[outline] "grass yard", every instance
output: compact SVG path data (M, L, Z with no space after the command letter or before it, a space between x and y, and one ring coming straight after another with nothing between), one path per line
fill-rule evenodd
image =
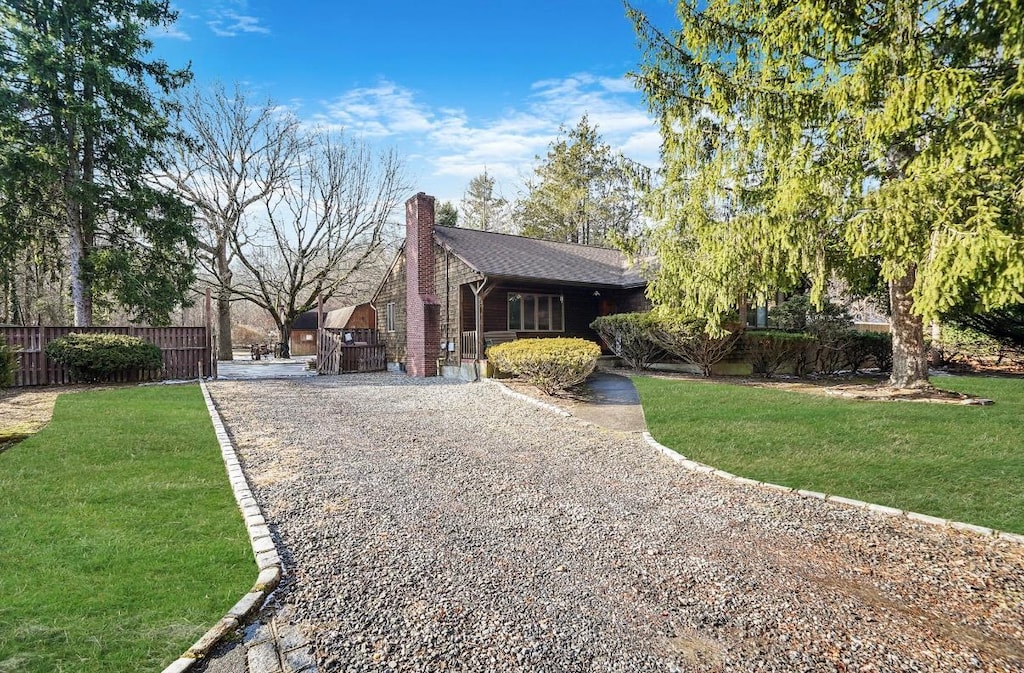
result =
M242 519L236 507L210 421L198 385L123 388L67 394L58 397L52 422L41 431L0 454L0 672L109 671L159 670L169 664L220 618L253 585L255 567Z
M968 407L943 404L857 401L738 385L688 380L635 377L650 431L657 440L692 459L741 476L792 487L829 493L1018 533L1024 533L1024 437L1024 379L944 377L933 380L938 387L990 398L997 402L990 407Z

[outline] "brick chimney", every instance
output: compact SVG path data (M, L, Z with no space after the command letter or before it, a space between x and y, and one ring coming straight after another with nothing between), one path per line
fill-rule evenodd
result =
M437 360L440 350L440 308L434 281L435 259L433 234L435 211L435 198L420 192L406 202L406 241L405 245L407 285L406 300L406 331L407 345L406 368L409 375L418 377L437 376Z

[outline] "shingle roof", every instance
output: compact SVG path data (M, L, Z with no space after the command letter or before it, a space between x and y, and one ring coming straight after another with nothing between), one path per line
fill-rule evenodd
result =
M318 313L315 309L301 313L297 316L292 326L292 329L305 330L316 330L318 327Z
M645 281L637 271L629 266L627 257L619 250L550 241L469 229L437 226L434 230L435 238L475 270L487 276L558 282L567 284L612 287L636 287L644 285Z

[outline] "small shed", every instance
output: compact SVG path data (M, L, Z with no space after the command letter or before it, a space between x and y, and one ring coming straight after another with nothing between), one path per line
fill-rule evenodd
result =
M291 356L315 355L317 351L318 318L316 309L299 314L293 325L289 343L290 352Z
M325 314L324 327L338 329L370 329L376 327L376 316L374 308L368 302L354 306L345 307L329 311Z
M325 312L324 327L340 329L369 329L375 327L376 319L375 311L369 303L364 303L355 306L345 307ZM290 351L292 356L307 355L315 355L317 351L317 344L318 322L316 309L300 314L293 325L290 342Z

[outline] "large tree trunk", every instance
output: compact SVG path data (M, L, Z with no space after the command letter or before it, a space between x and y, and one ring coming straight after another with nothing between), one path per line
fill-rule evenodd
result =
M291 324L279 326L280 350L278 357L288 359L291 357L290 352L290 336L292 331Z
M231 298L232 274L227 254L227 240L219 240L216 261L217 280L219 285L217 293L218 341L218 360L233 360L233 354L231 308Z
M76 207L69 203L67 207L69 222L69 231L68 254L71 294L74 313L74 327L90 327L92 323L92 305L89 286L84 277L83 265L85 252L80 220Z
M219 288L216 301L217 313L217 327L218 331L217 340L217 346L218 352L217 356L219 360L233 360L233 353L231 309L231 303L229 297L229 293L223 288Z
M911 294L916 278L916 268L911 268L904 277L889 283L891 311L893 358L890 385L901 388L922 388L929 387L928 372L928 362L924 342L923 318L912 311L913 305Z

